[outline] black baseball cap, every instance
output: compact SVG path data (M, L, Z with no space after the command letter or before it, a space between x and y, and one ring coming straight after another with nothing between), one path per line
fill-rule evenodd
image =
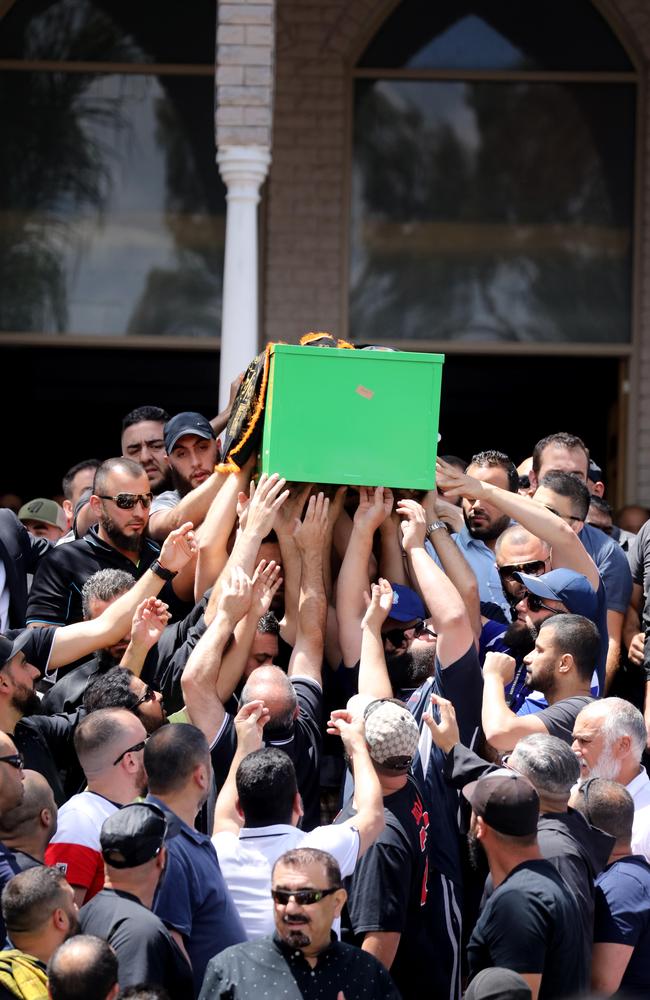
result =
M100 842L103 859L109 866L119 869L134 868L144 864L157 856L164 844L167 832L167 822L163 811L153 803L135 802L124 806L107 818L103 824L100 834Z
M539 797L533 785L525 776L507 768L500 768L465 786L462 790L463 795L471 805L475 814L482 817L488 825L498 832L510 836L526 836L536 832L539 816Z
M194 435L206 439L217 439L208 420L201 413L190 411L184 411L171 418L164 426L164 440L166 452L170 454L178 440L185 435Z
M28 629L22 629L20 630L12 630L4 634L0 634L0 668L7 664L18 652L28 649L32 644L32 630ZM29 661L30 656L26 653L26 657Z

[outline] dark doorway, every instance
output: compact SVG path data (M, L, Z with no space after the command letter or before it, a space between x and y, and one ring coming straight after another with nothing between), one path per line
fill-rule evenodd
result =
M517 465L531 453L536 442L550 433L565 431L579 435L589 447L593 458L608 473L607 496L613 504L616 500L615 472L618 453L619 409L619 360L614 358L524 356L448 355L444 366L440 426L440 454L451 453L468 459L479 450L494 449L505 451ZM621 467L617 475L622 476L624 471Z

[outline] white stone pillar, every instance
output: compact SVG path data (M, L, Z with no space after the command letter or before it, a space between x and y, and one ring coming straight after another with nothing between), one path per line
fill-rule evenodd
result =
M231 382L239 372L244 371L258 351L259 276L258 271L258 205L260 198L260 189L267 175L271 159L268 147L250 145L246 146L227 146L218 150L217 161L221 176L227 188L227 199L219 387L219 405L222 409L228 401Z

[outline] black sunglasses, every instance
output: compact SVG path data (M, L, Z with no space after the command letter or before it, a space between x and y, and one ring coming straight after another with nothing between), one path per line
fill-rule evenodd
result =
M321 901L325 897L338 891L339 886L325 889L319 889L309 888L290 891L292 890L277 889L271 890L271 894L274 901L281 905L286 906L292 897L299 906L311 905Z
M536 595L527 590L524 596L531 611L536 612L543 609L555 614L565 614L569 612L552 608L544 603L542 599Z
M144 693L134 704L131 709L132 712L142 704L149 701L155 701L156 697L156 691L148 685L147 685Z
M498 573L502 579L513 578L515 573L522 573L528 575L541 575L544 571L547 563L543 560L536 560L520 564L511 564L498 567Z
M24 757L19 753L15 754L0 756L0 762L5 762L14 768L18 769L22 769L24 766Z
M139 501L144 509L148 509L151 505L154 495L150 492L145 494L141 494L121 493L115 496L103 495L99 495L100 499L115 501L116 506L121 509L129 510L134 508Z
M405 644L407 640L405 633L412 630L415 638L419 637L425 633L431 637L436 637L437 633L425 624L424 620L418 620L414 626L409 626L402 629L392 629L383 633L383 638L389 640L394 647L398 648Z
M116 766L124 757L128 753L134 753L143 750L145 747L147 740L145 739L130 747L124 750L113 762L112 766Z

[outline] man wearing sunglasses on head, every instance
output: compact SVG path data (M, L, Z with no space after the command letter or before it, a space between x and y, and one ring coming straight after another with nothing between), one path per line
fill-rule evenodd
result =
M399 994L388 973L377 959L358 948L338 941L331 931L332 923L340 914L347 896L342 884L339 866L331 854L312 848L298 848L282 855L275 864L272 874L272 892L276 930L274 935L228 948L209 962L199 1000L216 1000L227 997L231 1000L255 1000L272 984L272 996L327 1000L398 1000Z
M45 859L48 865L59 867L75 890L75 901L79 907L102 889L104 882L104 868L99 835L104 821L121 807L146 793L147 785L143 753L147 738L145 728L133 712L120 708L110 708L93 712L81 721L75 732L74 745L87 782L86 789L68 800L59 810L57 830L46 850Z
M82 539L52 549L42 561L34 578L26 618L29 626L66 625L83 620L81 591L86 580L100 569L114 568L124 570L137 580L151 567L166 581L160 596L169 606L174 617L183 617L191 608L178 598L174 589L176 574L165 570L157 563L161 548L146 535L152 495L148 478L142 467L129 459L118 458L106 461L97 470L90 504L98 521Z

